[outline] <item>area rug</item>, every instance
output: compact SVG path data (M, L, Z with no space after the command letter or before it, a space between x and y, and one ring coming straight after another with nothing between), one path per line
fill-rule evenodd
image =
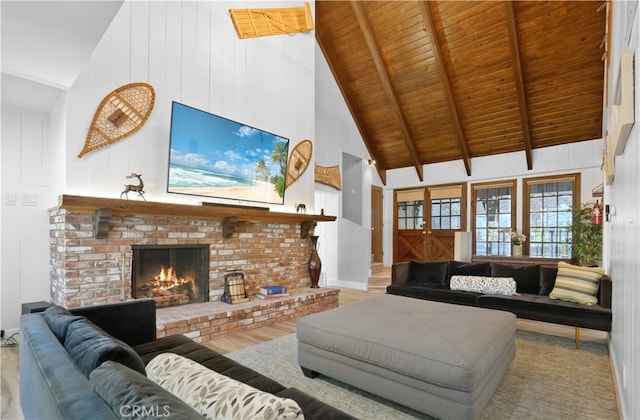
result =
M481 419L619 419L619 415L608 354L607 346L603 343L583 342L578 350L573 341L567 338L522 331L516 333L516 357L492 398L483 411ZM297 388L360 419L429 419L429 416L324 376L313 379L305 378L297 363L297 340L294 333L274 340L227 354L231 358L289 387Z

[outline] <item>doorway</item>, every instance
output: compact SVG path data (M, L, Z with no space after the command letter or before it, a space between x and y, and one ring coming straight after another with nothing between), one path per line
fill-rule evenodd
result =
M381 187L371 185L371 243L372 263L383 263L383 191Z

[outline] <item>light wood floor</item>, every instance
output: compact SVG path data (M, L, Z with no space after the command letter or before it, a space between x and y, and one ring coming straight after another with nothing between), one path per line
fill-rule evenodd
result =
M0 372L1 386L1 405L0 420L14 419L19 420L24 419L20 408L19 397L18 354L18 346L14 347L2 347ZM290 334L295 332L295 321L285 321L240 334L221 338L205 344L210 348L223 354L241 349ZM342 306L384 294L386 287L390 282L390 275L386 272L369 278L369 290L365 291L341 288L338 305ZM518 329L565 337L574 339L574 328L561 325L518 319ZM582 341L608 342L608 334L600 331L581 329L580 337Z
M20 420L24 419L20 408L19 395L19 383L18 378L19 366L18 361L19 355L18 346L12 347L2 347L0 351L1 355L0 376L0 418L4 420L8 419L12 419Z
M289 321L285 321L239 334L220 338L205 344L208 347L220 353L224 354L251 346L290 334L295 332L296 322L294 319ZM364 291L349 289L341 289L339 296L339 306L343 306L355 302L361 301L384 293L377 288L374 290L368 291Z

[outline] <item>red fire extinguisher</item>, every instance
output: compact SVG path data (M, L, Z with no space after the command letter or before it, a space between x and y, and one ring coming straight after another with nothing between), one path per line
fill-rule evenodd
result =
M602 210L600 205L599 204L598 200L596 200L596 202L592 210L592 221L594 225L601 225L602 223Z

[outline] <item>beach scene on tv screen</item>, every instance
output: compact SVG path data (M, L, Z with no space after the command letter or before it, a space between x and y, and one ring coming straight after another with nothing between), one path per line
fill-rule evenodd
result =
M278 204L283 204L286 168L288 152L288 139L199 110L174 102L172 112L168 185L168 192L201 196Z

